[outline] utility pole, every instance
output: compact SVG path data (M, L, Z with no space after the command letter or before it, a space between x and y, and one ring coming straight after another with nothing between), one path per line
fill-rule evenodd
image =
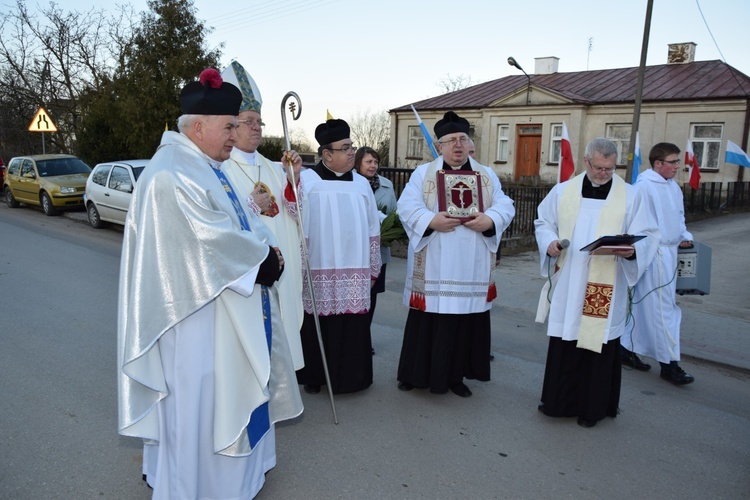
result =
M645 69L652 11L653 5L653 0L648 0L647 7L644 30L639 70L636 91L634 110L627 160L627 166L625 180L630 183L632 176L636 132L639 130L639 124L643 87Z

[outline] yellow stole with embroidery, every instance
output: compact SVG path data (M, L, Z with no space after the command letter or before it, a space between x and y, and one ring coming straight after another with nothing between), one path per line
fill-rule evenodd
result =
M592 255L590 259L587 283L582 311L582 317L578 338L577 347L600 353L605 336L607 321L609 315L617 266L617 257ZM621 233L626 211L627 198L626 183L618 176L614 174L611 188L598 220L595 238ZM563 193L559 204L558 229L560 239L570 239L579 213L582 196L582 185L585 171L572 180ZM567 251L564 251L558 260L558 266L562 269Z

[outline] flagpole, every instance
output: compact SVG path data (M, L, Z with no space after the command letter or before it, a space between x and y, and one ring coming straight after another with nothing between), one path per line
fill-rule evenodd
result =
M295 199L297 214L297 224L300 234L302 255L306 270L307 283L311 299L314 320L324 373L326 381L332 411L335 424L338 424L337 416L323 340L318 314L309 261L308 250L302 222L302 214L296 185L297 181L294 176L294 168L287 157L292 178L291 184ZM286 151L290 151L291 147L287 125L286 116L286 102L291 97L295 97L297 106L295 111L295 102L290 103L289 108L295 121L301 116L301 101L298 95L294 92L290 90L284 97L281 104L282 121Z

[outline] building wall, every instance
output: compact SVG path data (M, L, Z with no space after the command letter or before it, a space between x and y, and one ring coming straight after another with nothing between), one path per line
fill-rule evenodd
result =
M493 168L503 182L513 181L515 164L516 130L518 125L539 124L542 131L539 182L543 184L554 184L557 174L557 164L550 161L551 126L564 121L568 129L577 172L583 171L583 154L587 142L596 137L604 136L608 124L632 124L633 106L624 104L588 106L563 102L551 103L549 95L532 89L532 106L525 107L526 91L513 94L508 100L480 110L455 110L460 115L468 119L474 129L474 139L477 150L477 160ZM724 125L718 171L701 170L701 182L732 181L737 180L738 166L724 163L723 159L727 140L731 140L747 150L747 145L741 145L747 102L743 100L722 100L718 101L644 103L641 109L640 126L640 140L644 169L648 167L648 151L657 142L673 142L684 151L689 136L691 123L719 123ZM392 131L397 140L391 141L391 158L396 159L396 166L410 169L433 158L425 146L422 159L405 157L408 146L408 126L416 126L417 122L412 112L391 114ZM509 129L507 162L496 162L499 124L508 124ZM420 111L421 117L430 132L445 111ZM679 183L687 182L687 169L681 169L677 177ZM625 167L616 170L624 178Z

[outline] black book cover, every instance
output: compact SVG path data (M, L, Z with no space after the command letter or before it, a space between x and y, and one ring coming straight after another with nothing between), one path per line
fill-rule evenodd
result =
M603 236L580 249L582 251L592 251L602 246L610 246L631 245L645 237L645 235L633 235L624 234L620 235L615 235Z

